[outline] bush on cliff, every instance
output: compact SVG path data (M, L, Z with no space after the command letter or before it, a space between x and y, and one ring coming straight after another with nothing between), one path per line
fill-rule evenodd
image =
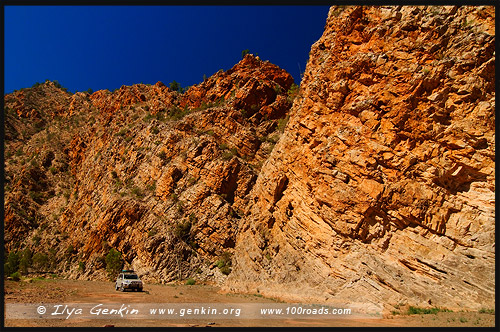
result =
M119 252L113 248L112 247L107 255L106 254L105 260L106 266L106 270L110 279L110 280L114 280L120 272L123 266L124 262L120 252Z

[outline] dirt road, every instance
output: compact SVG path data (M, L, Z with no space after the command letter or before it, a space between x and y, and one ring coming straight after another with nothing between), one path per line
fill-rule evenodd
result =
M46 319L47 315L29 319L11 319L5 315L5 327L102 327L108 325L119 327L138 327L177 326L181 327L200 326L224 327L229 326L319 327L358 326L362 327L379 326L405 327L412 326L439 326L476 327L495 326L495 315L487 312L439 312L435 314L409 315L385 315L381 318L323 318L325 317L303 319L298 315L286 318L251 319L232 315L205 315L187 317L188 309L202 305L206 308L231 308L240 305L257 307L273 305L284 306L288 305L277 300L263 297L258 294L241 294L223 293L218 287L210 285L174 285L146 284L143 292L119 292L114 290L114 282L65 280L61 279L34 279L30 281L5 281L5 298L6 310L12 304L29 304L34 308L41 303L50 310L57 304L61 309L65 304L74 309L85 304L97 304L101 306L117 306L122 305L153 308L169 305L185 311L187 315L159 316L150 315L146 317L136 318L109 316L113 318L98 318L75 315L60 314L60 318Z

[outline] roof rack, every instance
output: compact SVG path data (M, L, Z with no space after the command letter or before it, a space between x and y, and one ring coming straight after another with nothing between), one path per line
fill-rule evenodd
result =
M135 273L135 271L133 270L124 270L126 269L122 270L122 273Z

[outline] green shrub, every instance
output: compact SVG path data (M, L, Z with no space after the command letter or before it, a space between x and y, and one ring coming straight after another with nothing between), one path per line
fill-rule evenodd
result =
M165 152L166 151L161 151L158 153L158 157L164 162L169 162L170 159Z
M151 192L155 192L156 188L156 182L153 182L153 183L147 186L147 190Z
M46 269L48 265L48 257L46 254L40 253L35 253L33 256L32 261L33 267L34 267L39 270Z
M173 91L180 92L181 90L182 89L180 84L174 80L175 81L173 81L169 84L169 88Z
M158 230L157 232L157 229L154 227L150 229L148 233L148 237L151 237L157 234Z
M29 195L33 201L34 201L41 204L44 200L44 194L40 192L31 191L30 190Z
M178 201L177 204L177 209L178 213L182 214L184 211L184 203L182 201Z
M187 279L186 284L187 285L193 285L197 282L192 278L188 278L190 279Z
M227 151L224 151L222 154L222 159L225 160L229 160L234 156L231 152Z
M76 253L76 250L72 244L71 244L66 248L66 252L67 256L71 256Z
M294 83L293 83L288 91L287 90L288 100L289 102L293 102L294 99L298 96L299 90L299 86Z
M38 245L41 239L42 238L38 235L34 235L32 238L33 243L36 245Z
M232 261L231 256L233 255L229 252L225 251L219 256L219 260L216 262L216 266L220 269L221 273L225 274L226 275L230 274L231 270Z
M227 150L226 150L222 153L222 157L224 160L228 160L232 158L232 157L237 155L238 153L237 149L235 148L231 148Z
M223 273L225 275L229 275L231 272L231 268L227 266L225 266L220 269L221 273Z
M185 240L189 237L191 229L191 225L192 226L190 221L186 221L178 223L175 227L174 232L174 234L180 239Z
M11 280L18 281L21 279L21 274L19 272L15 272L11 274L10 273L10 277L13 279Z
M189 108L188 110L187 106L183 109L180 108L176 106L175 106L170 109L167 112L170 119L174 120L178 120L182 119L185 116L190 113Z
M78 265L78 270L83 272L85 269L85 263L83 262L79 262Z
M481 308L478 312L480 313L495 314L495 309L493 309Z
M22 253L21 257L19 261L19 269L22 274L27 274L28 270L28 268L30 268L32 264L32 253L30 249L28 248L26 248Z
M126 134L127 133L127 129L125 128L122 129L114 135L118 136L122 136Z
M105 260L106 266L106 270L110 279L110 280L114 280L120 272L124 264L124 261L120 252L119 252L113 248L112 247L107 255L106 254Z
M133 195L134 195L139 198L143 197L143 195L142 191L139 187L135 186L134 186L131 191Z
M435 307L431 308L422 308L418 307L410 306L407 312L407 314L411 315L414 314L437 314L438 312L445 311L450 311L447 309L443 309Z
M5 275L9 275L17 271L19 267L19 262L21 258L19 252L11 251L7 257L7 261L4 265L4 271Z
M289 115L285 116L287 117L278 120L278 124L277 129L279 132L283 132L289 120Z

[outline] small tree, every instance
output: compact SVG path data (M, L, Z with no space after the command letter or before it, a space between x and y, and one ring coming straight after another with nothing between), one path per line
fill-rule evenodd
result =
M41 253L37 253L33 255L32 262L34 267L40 271L46 269L48 265L48 256L45 254Z
M120 272L124 264L124 262L120 252L119 252L113 248L111 248L108 254L107 254L105 258L106 266L106 270L108 274L108 277L112 280L117 277L117 276Z
M4 265L4 274L6 275L10 275L18 270L19 266L20 256L18 252L11 251L13 252L10 252L7 258L7 262Z
M19 261L19 269L22 274L27 274L28 272L28 268L32 267L31 266L32 260L32 253L30 249L28 248L26 248L23 252L21 257Z
M179 83L174 80L175 81L172 81L169 85L170 89L174 91L180 92L182 88L181 87Z
M243 50L241 54L242 58L243 58L248 54L250 53L249 49L244 49L246 50Z

